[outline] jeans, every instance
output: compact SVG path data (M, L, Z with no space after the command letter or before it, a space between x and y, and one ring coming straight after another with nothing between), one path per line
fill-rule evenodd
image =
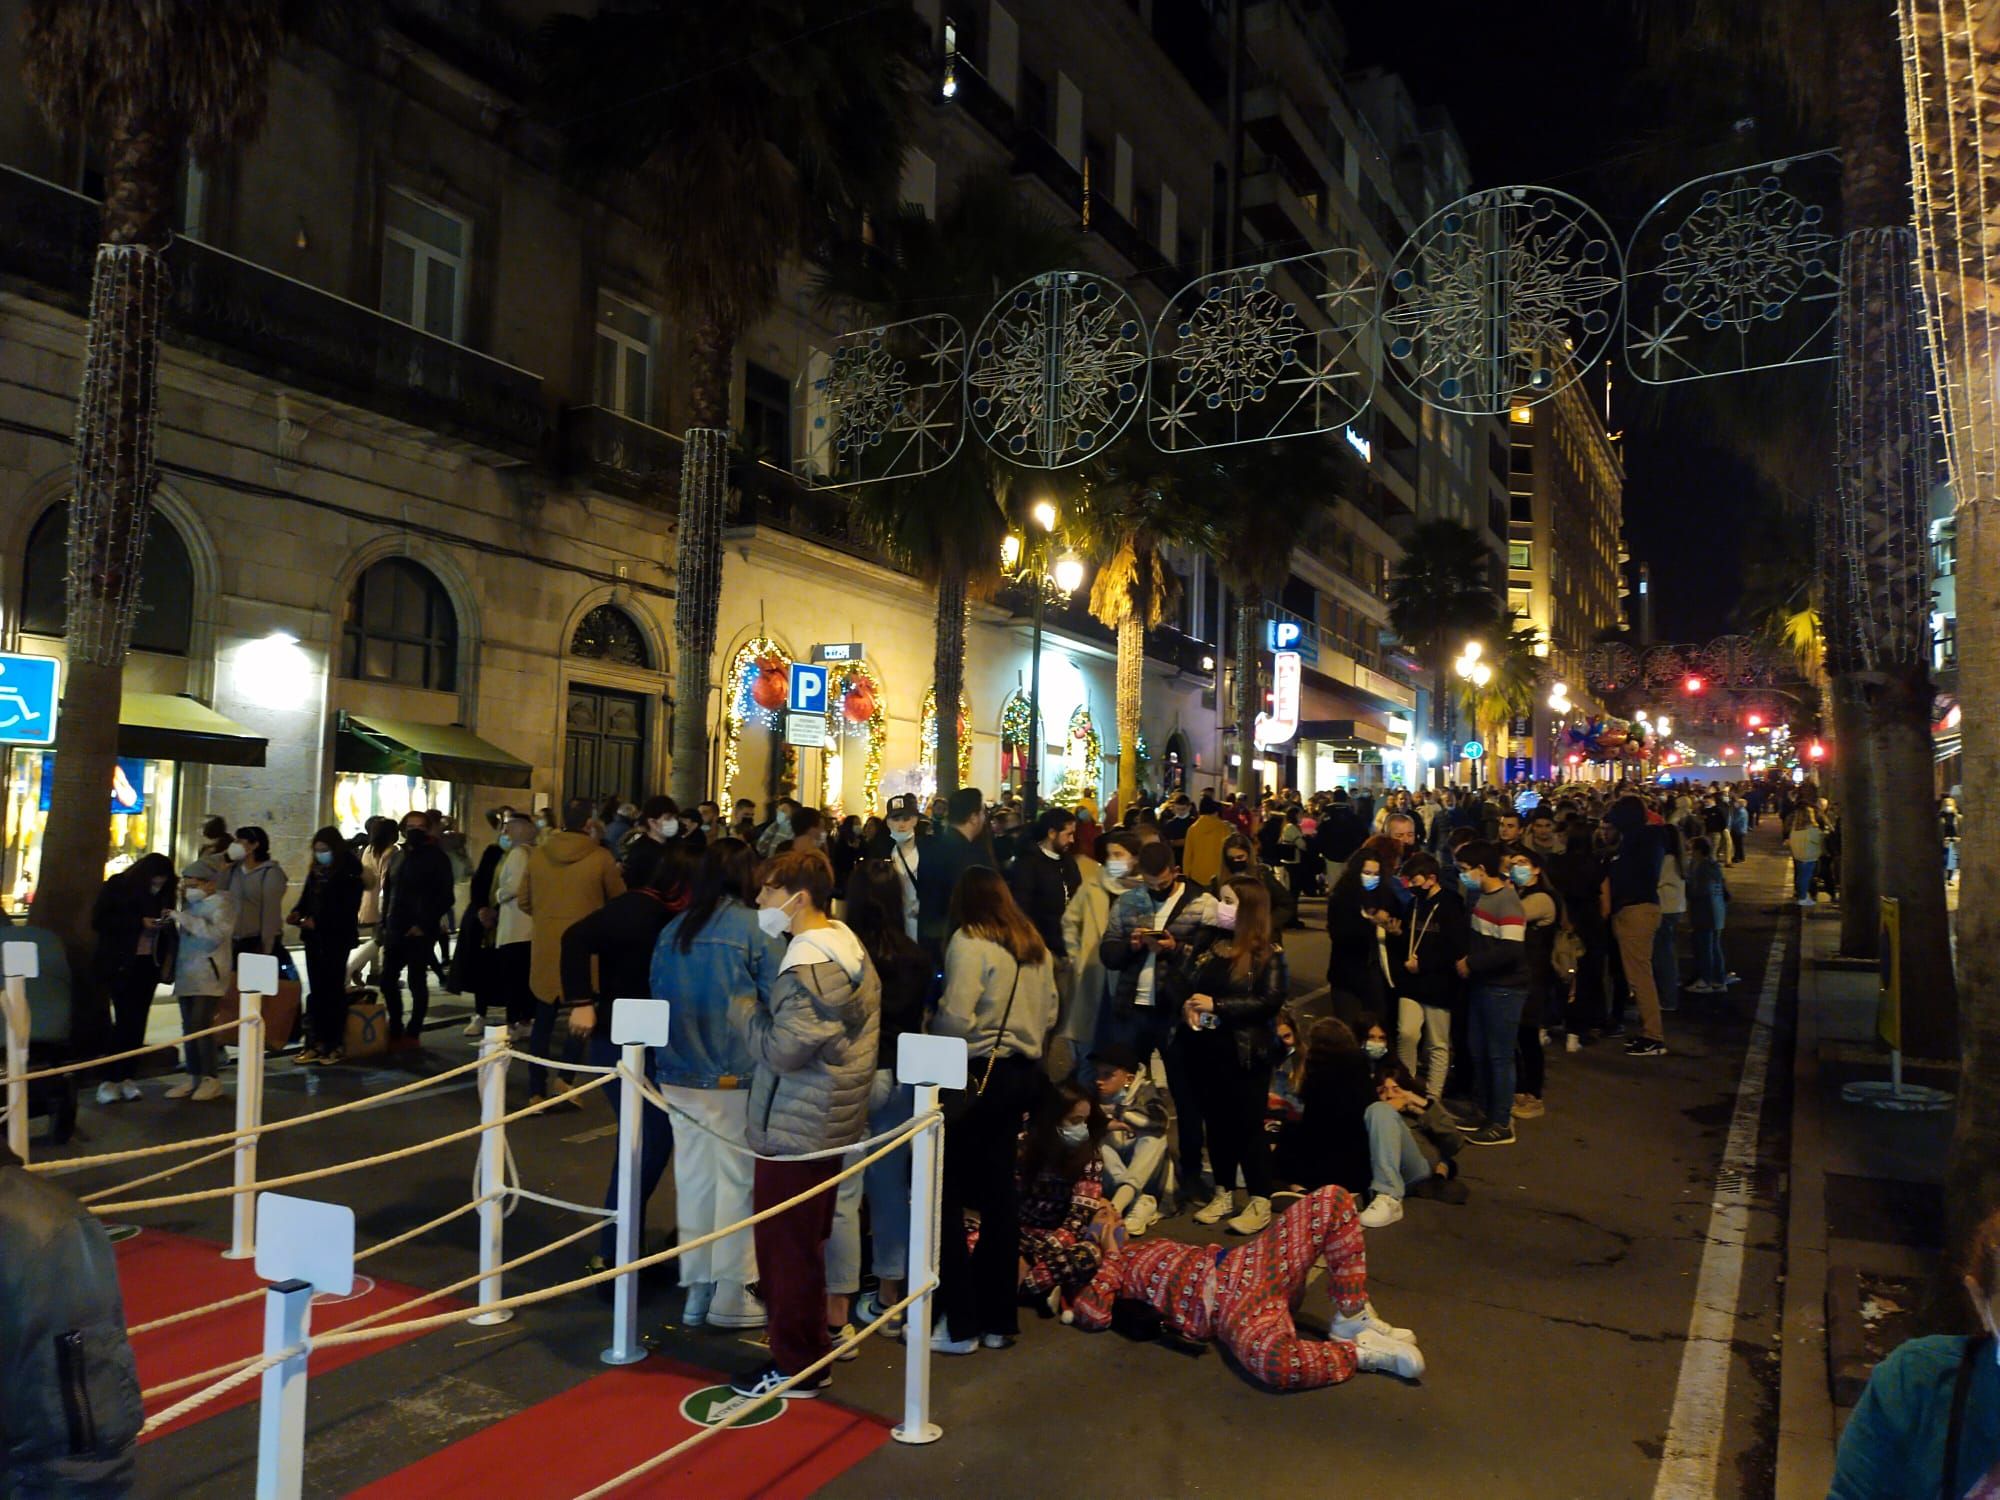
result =
M1396 998L1395 1050L1399 1060L1415 1077L1419 1066L1419 1040L1425 1024L1424 1009L1420 1003L1406 996Z
M1168 1090L1173 1102L1182 1189L1192 1194L1198 1186L1204 1152L1205 1136L1201 1104L1188 1073L1178 1011L1171 1007L1135 1007L1121 1017L1115 1005L1106 1005L1101 1013L1095 1046L1101 1047L1110 1042L1132 1047L1145 1067L1156 1049L1161 1053Z
M1206 1126L1209 1152L1217 1191L1233 1191L1239 1172L1250 1197L1268 1199L1272 1190L1272 1172L1263 1121L1270 1071L1267 1063L1248 1070L1240 1067L1235 1036L1218 1030L1184 1042Z
M1527 996L1527 989L1474 982L1468 992L1469 1047L1474 1083L1474 1099L1489 1123L1504 1129L1511 1127L1517 1033Z
M1811 889L1818 860L1795 860L1796 897L1802 903L1811 900Z
M428 1007L430 938L397 936L384 939L380 971L381 991L389 1012L392 1038L421 1035ZM400 977L407 968L412 1001L406 1024Z
M1164 1133L1136 1133L1122 1148L1107 1138L1099 1147L1103 1181L1114 1201L1120 1190L1129 1189L1135 1202L1137 1197L1156 1193L1163 1185L1163 1174L1168 1152L1168 1142Z
M1675 938L1683 914L1663 912L1655 935L1652 956L1652 967L1655 984L1662 1009L1677 1009L1681 985L1679 962Z
M674 1137L670 1115L649 1103L642 1103L638 1244L643 1244L645 1210L668 1166L674 1152ZM595 1066L615 1066L620 1060L621 1049L604 1037L592 1036L588 1044L588 1061ZM617 1234L615 1220L607 1219L600 1239L600 1253L607 1264L617 1264ZM609 1210L617 1207L623 1158L616 1158L604 1205ZM615 1115L619 1111L620 1088L604 1089L603 1095Z
M749 1217L753 1211L752 1158L713 1139L709 1131L742 1145L747 1134L748 1090L692 1089L665 1084L660 1089L678 1112L708 1128L704 1131L689 1123L676 1131L673 1158L678 1239L684 1243ZM752 1233L743 1231L685 1253L678 1259L682 1287L704 1283L729 1284L740 1289L759 1278Z
M580 1048L566 1029L561 1053L551 1051L560 1010L557 1004L537 1000L529 1045L530 1055L555 1061L572 1062L577 1060ZM542 1095L549 1090L549 1069L532 1062L527 1065L530 1095Z
M1426 1095L1434 1100L1444 1096L1451 1055L1452 1012L1447 1006L1423 1005L1423 1073L1419 1077Z
M184 1043L185 1067L194 1081L218 1076L218 1042L216 1036L211 1035ZM178 995L184 1034L205 1030L215 1025L220 997L215 995Z
M1694 934L1697 974L1700 981L1713 987L1724 986L1727 974L1721 939L1721 928L1698 929Z
M1644 1037L1656 1041L1664 1040L1659 992L1653 979L1654 942L1661 915L1657 903L1637 903L1618 909L1611 918L1623 973L1637 1005Z
M1399 1200L1403 1198L1409 1184L1427 1179L1433 1170L1408 1123L1392 1105L1378 1101L1366 1107L1364 1118L1369 1144L1372 1173L1371 1185L1374 1192Z
M865 1173L844 1179L832 1192L834 1207L823 1257L823 1286L826 1294L851 1297L859 1291L861 1258L860 1211L865 1189ZM850 1165L864 1153L853 1153L839 1160L841 1168Z
M871 1223L871 1268L877 1277L900 1281L906 1278L911 1209L913 1143L867 1166L861 1177ZM910 1085L893 1085L885 1102L869 1111L869 1131L872 1136L907 1123L914 1114L914 1092Z

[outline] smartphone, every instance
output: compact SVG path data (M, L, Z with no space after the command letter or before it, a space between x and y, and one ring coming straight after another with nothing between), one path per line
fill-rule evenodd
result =
M1201 1012L1197 1020L1197 1029L1208 1030L1218 1029L1219 1019L1214 1011Z

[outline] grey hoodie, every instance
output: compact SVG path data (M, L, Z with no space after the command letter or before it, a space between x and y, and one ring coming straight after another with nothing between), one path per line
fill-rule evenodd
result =
M792 938L767 1000L742 1007L739 1024L756 1065L748 1111L747 1142L754 1151L768 1155L794 1154L850 1144L865 1138L869 1097L877 1061L881 1002L879 978L859 940L845 925L836 922Z

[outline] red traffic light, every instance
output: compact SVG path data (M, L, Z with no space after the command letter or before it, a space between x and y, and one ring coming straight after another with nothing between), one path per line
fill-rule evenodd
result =
M1761 714L1752 713L1748 716L1746 721L1749 728L1754 730L1760 728L1763 722Z
M1583 757L1579 754L1573 753L1567 757L1567 763L1572 766L1580 765Z
M1689 675L1684 681L1684 691L1691 696L1703 693L1705 685L1704 681L1699 675Z

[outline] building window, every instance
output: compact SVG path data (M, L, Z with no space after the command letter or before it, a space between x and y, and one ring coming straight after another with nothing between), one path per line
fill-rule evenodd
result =
M595 335L596 364L595 397L597 404L634 420L648 421L652 413L652 372L658 320L649 309L607 291L599 294Z
M1940 579L1952 576L1955 571L1955 519L1931 521L1930 526L1933 576Z
M758 364L750 363L746 365L744 437L745 446L753 455L787 471L791 468L791 383L782 375Z
M1508 545L1508 565L1510 569L1527 570L1532 568L1532 543L1527 541L1510 541Z
M653 664L645 636L634 620L623 610L604 603L592 608L579 623L573 635L569 650L572 656L609 662L650 671Z
M463 342L470 227L469 220L393 186L386 194L382 270L381 311L388 316L453 342Z
M1050 92L1045 79L1031 69L1022 66L1019 72L1017 117L1023 126L1046 137L1053 138L1054 130L1050 102Z
M457 638L455 611L442 585L425 567L405 559L393 558L376 563L361 574L348 596L342 630L342 676L355 680L387 682L444 692L455 689Z
M1530 614L1531 600L1530 590L1523 588L1510 588L1507 592L1507 606L1510 612L1525 618Z
M177 528L156 513L148 526L141 564L139 589L130 645L133 650L185 656L189 649L192 623L192 564ZM59 638L67 635L68 501L50 506L33 528L26 549L19 626L24 633Z

